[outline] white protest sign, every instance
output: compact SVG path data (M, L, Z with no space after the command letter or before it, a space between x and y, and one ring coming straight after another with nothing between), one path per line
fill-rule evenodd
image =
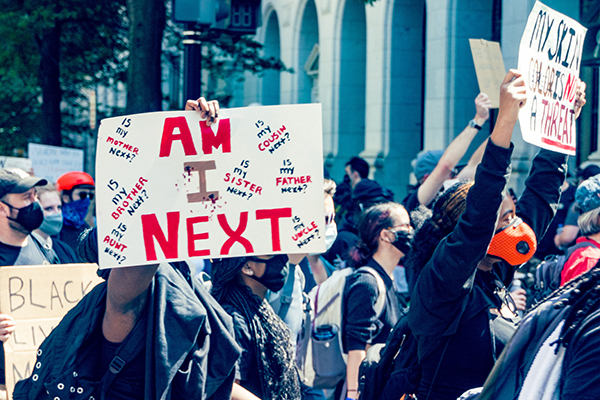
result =
M518 68L524 75L528 90L527 104L519 111L519 120L523 138L527 142L548 149L572 155L575 155L576 139L576 130L574 114L575 92L580 81L579 74L582 50L587 29L574 20L551 9L538 1L529 16L519 49Z
M33 169L35 176L46 178L50 182L55 182L62 174L72 171L83 171L84 152L79 149L66 148L62 147L45 145L33 143L29 143L28 148L28 155L31 160Z
M7 389L10 395L17 380L28 378L35 369L36 352L42 342L70 309L74 306L102 280L96 273L98 266L94 264L69 264L67 265L18 266L0 268L0 313L11 315L16 322L15 331L4 345L5 357L5 373Z
M97 210L100 268L149 264L167 260L172 261L193 258L217 258L257 254L296 253L315 253L325 251L324 236L322 135L321 109L319 104L243 108L220 110L219 122L208 127L198 112L188 111L149 113L102 120L99 132L97 152Z
M0 168L18 168L30 174L32 173L32 161L28 158L18 157L0 156Z

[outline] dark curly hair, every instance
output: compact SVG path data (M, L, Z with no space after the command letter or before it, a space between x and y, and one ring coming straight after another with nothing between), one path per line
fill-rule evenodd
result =
M435 249L442 239L452 232L457 223L459 218L466 208L466 198L469 190L473 185L472 181L468 182L464 181L455 184L443 192L437 197L431 210L424 206L420 206L411 213L411 219L416 230L413 242L412 250L408 253L404 262L404 266L410 269L415 279L432 256Z

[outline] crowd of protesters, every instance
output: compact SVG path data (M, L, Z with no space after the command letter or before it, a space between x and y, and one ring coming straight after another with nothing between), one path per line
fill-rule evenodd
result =
M68 314L41 345L32 375L16 384L14 399L76 398L155 399L183 398L212 399L361 399L360 368L371 346L385 343L397 324L407 323L416 342L420 378L413 393L397 392L397 400L404 399L596 399L600 398L600 316L600 173L600 168L592 166L567 176L567 156L548 150L539 150L522 194L516 198L508 191L514 125L527 98L524 77L511 69L501 85L499 111L492 131L463 166L460 161L490 116L491 103L483 92L475 98L475 116L444 150L420 152L412 163L417 184L401 203L394 202L393 192L369 178L371 166L358 156L347 161L343 182L324 180L325 254L263 255L120 268L98 271L104 280ZM98 240L94 217L94 179L84 172L74 171L61 176L55 184L12 168L0 170L0 265L98 263ZM311 387L299 376L297 357L312 305L307 294L342 269L352 269L338 295L342 297L341 332L347 371L332 388ZM544 301L533 305L530 296L537 284L514 283L519 269L558 254L567 254L559 267L560 287ZM209 125L219 119L219 103L201 98L187 103L185 109L198 111ZM11 315L0 314L0 340L6 342L16 327ZM576 94L575 117L585 103L585 84L581 83Z

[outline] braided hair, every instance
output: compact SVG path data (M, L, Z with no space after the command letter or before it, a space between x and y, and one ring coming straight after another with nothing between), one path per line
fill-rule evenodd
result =
M466 208L466 198L469 190L473 185L473 181L467 182L462 181L455 184L440 194L436 199L431 210L424 206L420 206L411 213L411 218L416 229L412 249L405 258L404 265L409 269L417 276L427 263L433 254L437 246L443 238L452 232L457 223L459 218Z
M349 254L354 267L361 267L375 253L378 247L378 239L381 231L388 228L392 227L394 223L391 215L393 210L404 207L398 203L392 202L387 202L372 206L361 214L357 227L359 236L359 240L356 246L350 250Z
M213 262L212 273L213 287L211 293L220 304L230 304L241 312L248 326L258 364L259 374L264 395L264 399L300 399L300 389L289 328L285 324L275 313L267 301L254 294L248 286L241 280L239 273L248 260L244 257L217 260Z
M565 321L561 333L557 342L567 347L576 332L589 314L597 309L600 302L600 261L594 267L585 273L573 279L552 293L547 299L553 298L557 298L564 294L564 298L556 302L553 306L557 309L563 308L569 306L569 310L565 313ZM529 310L530 313L545 302L540 302ZM557 351L560 346L556 346Z

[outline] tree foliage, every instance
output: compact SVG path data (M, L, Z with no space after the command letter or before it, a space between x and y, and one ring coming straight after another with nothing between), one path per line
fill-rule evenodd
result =
M87 122L78 121L79 115L78 110L85 105L82 89L94 87L99 84L110 85L117 81L123 81L126 67L123 59L126 54L126 36L125 0L0 0L0 36L2 40L0 44L0 139L0 154L10 154L13 147L24 147L28 141L38 140L44 143L59 145L63 142L62 128L64 118L67 127L74 128L85 126Z

